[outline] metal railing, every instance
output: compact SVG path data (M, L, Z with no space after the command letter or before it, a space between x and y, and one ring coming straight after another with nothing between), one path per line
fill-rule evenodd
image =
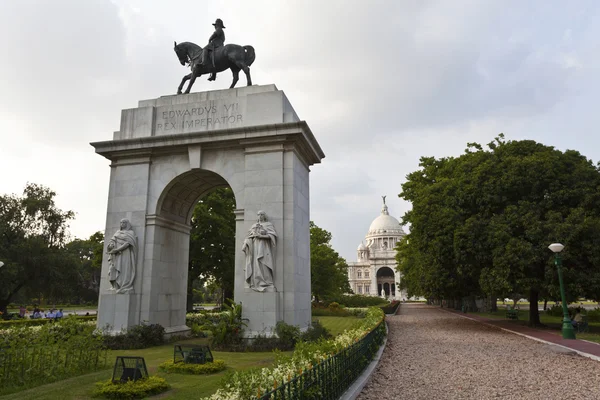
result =
M287 382L283 382L276 388L259 397L260 400L336 400L351 386L354 381L363 371L370 362L382 343L385 335L385 323L383 319L374 329L357 342L306 371Z

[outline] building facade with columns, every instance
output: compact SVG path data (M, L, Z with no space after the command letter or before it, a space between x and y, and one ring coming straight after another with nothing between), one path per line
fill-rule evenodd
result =
M396 269L397 265L395 257L396 253L395 248L397 242L401 240L405 233L397 219L389 215L388 207L385 203L385 196L383 196L383 204L380 215L374 219L370 226L364 241L357 248L357 262L348 262L348 278L351 289L356 294L384 297L391 300L402 300L407 298L405 291L397 290L402 276Z

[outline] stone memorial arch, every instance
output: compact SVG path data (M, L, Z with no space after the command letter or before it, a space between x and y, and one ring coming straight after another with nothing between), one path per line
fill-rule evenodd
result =
M118 331L143 323L156 323L164 326L168 334L181 334L190 330L185 324L189 247L190 221L195 204L204 195L218 187L230 186L235 196L236 208L235 301L242 304L243 317L248 319L247 335L270 334L278 320L305 328L310 324L311 314L309 227L309 166L320 162L324 155L306 122L300 120L283 92L270 85L197 93L140 101L138 108L122 110L120 130L108 141L91 143L97 153L111 160L111 169L105 237L105 253L99 299L98 327Z

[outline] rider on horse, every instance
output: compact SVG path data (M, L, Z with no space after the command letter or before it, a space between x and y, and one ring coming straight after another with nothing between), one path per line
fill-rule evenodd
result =
M215 23L211 25L215 26L215 32L210 36L208 45L204 47L202 52L201 59L201 63L203 66L207 66L206 62L207 57L210 57L210 52L212 52L213 62L214 67L214 53L218 47L223 46L225 39L225 35L223 29L225 29L222 19L216 19ZM216 78L216 72L212 72L208 80L213 82Z

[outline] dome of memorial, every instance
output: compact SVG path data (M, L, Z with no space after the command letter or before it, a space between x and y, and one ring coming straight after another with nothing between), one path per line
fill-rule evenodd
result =
M388 236L404 236L405 234L399 221L394 217L389 215L388 208L384 201L381 213L378 217L374 219L369 228L367 236L377 236L381 235Z

